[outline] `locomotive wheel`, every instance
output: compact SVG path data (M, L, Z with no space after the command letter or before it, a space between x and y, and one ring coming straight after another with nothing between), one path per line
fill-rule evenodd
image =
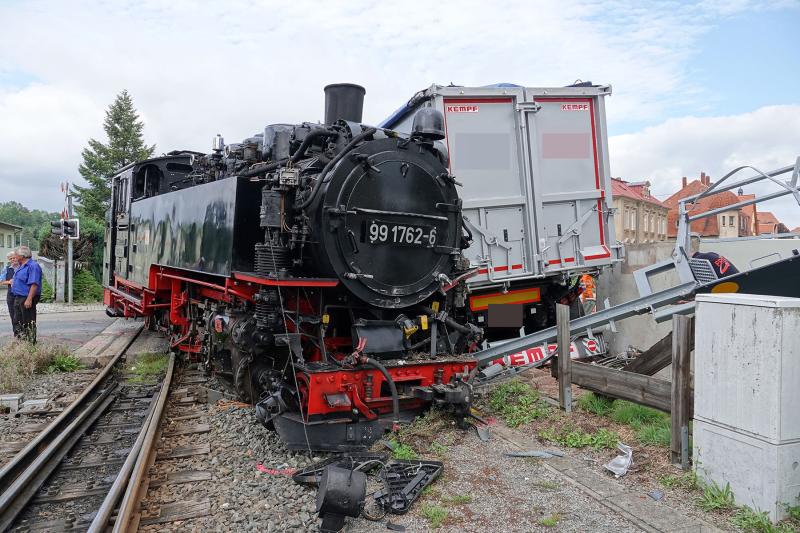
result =
M248 353L243 353L237 350L233 352L240 357L235 357L236 362L234 372L234 387L240 401L252 404L254 399L250 369L250 364L252 361L252 355Z

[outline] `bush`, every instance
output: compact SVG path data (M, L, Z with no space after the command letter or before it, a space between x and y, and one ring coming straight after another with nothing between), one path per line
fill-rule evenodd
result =
M513 428L521 426L543 417L549 413L549 407L540 400L538 392L529 385L520 381L514 380L500 385L491 392L489 404L492 409L500 415L508 426Z
M103 297L103 288L88 269L82 269L75 272L73 284L73 301L77 303L91 303L101 301Z
M42 279L42 285L40 298L40 302L48 303L54 301L54 289L44 277Z

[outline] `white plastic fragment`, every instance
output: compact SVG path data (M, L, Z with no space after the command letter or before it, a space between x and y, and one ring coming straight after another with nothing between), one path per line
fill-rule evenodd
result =
M632 463L632 448L619 441L616 448L624 454L616 457L606 464L605 468L613 473L617 479L618 478L626 474Z

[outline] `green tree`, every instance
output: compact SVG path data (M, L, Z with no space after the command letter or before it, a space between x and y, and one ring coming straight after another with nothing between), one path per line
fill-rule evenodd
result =
M47 226L47 231L49 234L50 220L58 220L60 214L53 212L52 213L37 209L29 209L18 202L12 201L7 202L0 202L0 221L16 225L22 226L21 243L29 246L35 250L39 250L39 237L38 233L41 227Z
M73 186L78 200L78 212L81 218L91 218L102 224L105 218L105 213L109 206L111 187L111 179L115 173L128 164L149 158L155 150L155 145L146 146L142 134L144 125L134 108L133 101L127 91L123 90L107 110L103 128L108 138L107 144L91 138L88 145L82 152L83 161L78 170L89 186Z

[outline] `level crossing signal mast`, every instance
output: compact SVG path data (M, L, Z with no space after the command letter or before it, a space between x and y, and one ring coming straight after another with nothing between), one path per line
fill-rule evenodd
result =
M65 220L51 221L51 234L60 236L62 238L66 238L72 240L76 240L80 238L79 227L79 219L67 219Z

